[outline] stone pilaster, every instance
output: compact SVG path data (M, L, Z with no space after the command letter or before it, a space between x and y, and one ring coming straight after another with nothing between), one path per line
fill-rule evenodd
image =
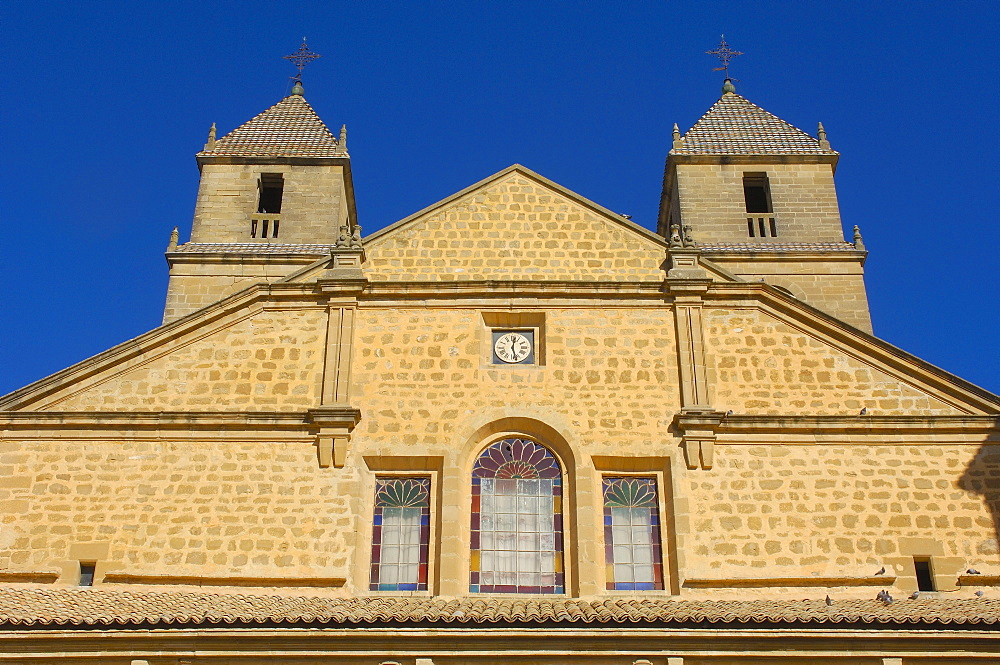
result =
M351 434L361 415L360 410L351 406L351 372L354 341L354 328L358 297L367 283L360 265L364 260L364 250L358 246L333 249L331 266L318 282L319 288L329 298L327 306L328 322L320 407L309 411L310 421L318 426L317 437L318 458L320 467L344 467Z

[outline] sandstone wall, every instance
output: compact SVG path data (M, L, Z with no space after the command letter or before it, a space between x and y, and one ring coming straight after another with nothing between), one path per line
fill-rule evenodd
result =
M366 245L367 257L365 272L372 281L517 279L548 280L654 281L663 280L664 248L657 243L608 220L603 216L520 174L513 173L503 179L472 193L394 232L374 239Z
M672 314L667 309L574 309L548 309L545 314L544 357L540 366L503 366L490 364L490 333L478 309L458 310L428 309L364 310L359 313L355 335L355 392L357 403L365 406L365 419L359 427L366 441L400 446L402 451L414 445L439 445L448 443L456 425L478 411L490 409L535 409L541 414L560 414L594 446L592 452L603 454L641 444L659 445L679 400Z
M760 310L710 308L705 311L705 339L710 391L716 409L744 414L752 413L812 415L858 414L866 406L872 414L927 415L945 415L963 412L850 355L777 320Z
M677 168L677 188L683 224L692 226L693 237L700 243L729 242L774 242L770 239L749 238L747 227L747 217L742 174L766 172L769 180L773 210L778 232L777 242L842 242L844 239L831 164L680 164Z
M758 257L751 260L734 260L711 257L714 262L747 281L755 282L762 278L769 284L785 288L802 301L835 317L863 331L871 333L872 327L864 279L863 268L859 262L841 261L769 261Z
M327 317L324 309L262 311L231 326L200 338L196 338L136 366L47 405L47 410L120 411L189 410L193 411L258 410L301 411L318 404L325 347Z
M958 445L951 436L941 434L939 443L872 442L852 443L846 439L821 445L718 445L715 468L688 476L682 484L691 509L685 571L688 577L725 578L775 577L786 578L871 576L888 561L890 574L913 578L912 557L935 555L935 572L949 583L940 590L954 590L957 576L970 566L991 567L998 561L996 496L984 498L984 488L1000 486L1000 446ZM744 590L740 593L761 594L759 590ZM895 561L902 570L892 570Z
M308 243L333 244L347 215L343 166L321 166L205 164L202 170L192 229L191 243L268 243L268 239L250 237L251 214L256 213L259 199L258 183L261 173L279 173L284 176L279 238L281 243Z
M111 543L105 561L112 572L145 575L286 578L344 576L347 557L345 539L352 530L352 517L348 507L354 473L325 474L317 472L315 447L307 437L299 442L224 442L207 435L203 440L147 441L99 439L69 443L60 440L0 441L0 506L0 570L54 571L70 562L70 548L79 543Z

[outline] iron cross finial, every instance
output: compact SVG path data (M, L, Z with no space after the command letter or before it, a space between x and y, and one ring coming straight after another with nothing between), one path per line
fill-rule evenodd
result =
M728 67L731 60L735 57L743 54L743 52L735 51L729 47L722 34L719 46L714 50L705 53L715 55L721 62L723 66L713 69L713 71L725 71L727 79L729 78Z
M301 75L304 68L309 62L322 57L308 48L305 37L303 37L303 42L299 48L295 53L283 57L297 67L298 72L297 79L301 79Z

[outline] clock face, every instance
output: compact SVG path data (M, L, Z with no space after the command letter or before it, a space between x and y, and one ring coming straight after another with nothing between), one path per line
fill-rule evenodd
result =
M495 354L501 361L511 364L523 362L531 354L532 348L532 344L528 337L523 334L516 332L508 332L500 335L496 340L494 344L494 350Z

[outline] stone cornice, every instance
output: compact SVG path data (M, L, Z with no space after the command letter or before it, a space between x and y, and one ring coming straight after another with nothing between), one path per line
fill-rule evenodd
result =
M347 155L332 157L302 157L280 156L246 156L224 155L197 155L196 159L200 169L204 165L214 164L259 165L292 165L315 166L333 166L338 165L349 167L351 158Z
M721 262L758 260L762 259L775 260L818 261L828 262L837 261L855 263L864 261L868 255L868 251L846 250L825 251L821 249L781 249L768 247L762 243L759 249L702 249L703 255L715 261Z
M278 625L251 627L226 622L197 628L184 623L117 625L78 626L14 627L0 632L14 663L49 662L57 651L62 657L91 656L97 652L127 662L137 649L166 658L190 658L193 643L198 645L199 653L226 653L230 660L302 655L306 650L314 660L327 656L381 662L390 643L392 653L442 653L477 658L486 653L518 658L571 661L566 654L579 654L614 662L632 662L621 657L624 644L630 653L667 653L701 658L796 657L803 661L817 656L834 661L848 653L855 658L878 662L888 656L924 658L960 654L964 663L995 663L1000 633L991 627L972 627L920 622L882 624L868 621L845 625L816 627L734 619L727 621L694 621L680 625L604 624L571 625L484 623L473 627L458 623L426 626ZM839 612L835 603L830 614Z
M0 411L0 427L7 429L41 429L50 428L62 430L75 427L116 429L124 427L132 429L149 429L172 428L217 430L221 429L302 429L312 423L311 412L173 412L79 411L22 411L6 412Z
M663 297L665 287L663 281L631 282L533 281L523 280L483 280L479 281L466 281L386 282L372 281L366 286L364 296L375 299L388 297L410 299L433 299L442 300L460 297L473 297L493 300L507 298L528 298L532 297L551 298L638 298Z
M748 154L744 155L734 154L721 155L717 154L678 154L671 150L668 154L667 167L668 172L671 165L682 164L830 164L835 168L839 160L839 154L835 153L823 154L778 154L756 155Z
M184 264L204 264L208 263L240 265L257 264L261 265L279 263L301 265L309 265L315 262L318 257L329 257L329 252L319 251L307 253L301 252L268 253L252 252L215 251L211 252L166 252L165 257L169 266Z
M844 415L805 416L801 415L746 415L734 414L721 417L715 427L716 434L767 433L814 432L818 434L845 432L882 435L896 433L944 433L948 432L977 433L1000 432L1000 416L987 415L933 416L886 415ZM678 415L678 421L686 417Z

